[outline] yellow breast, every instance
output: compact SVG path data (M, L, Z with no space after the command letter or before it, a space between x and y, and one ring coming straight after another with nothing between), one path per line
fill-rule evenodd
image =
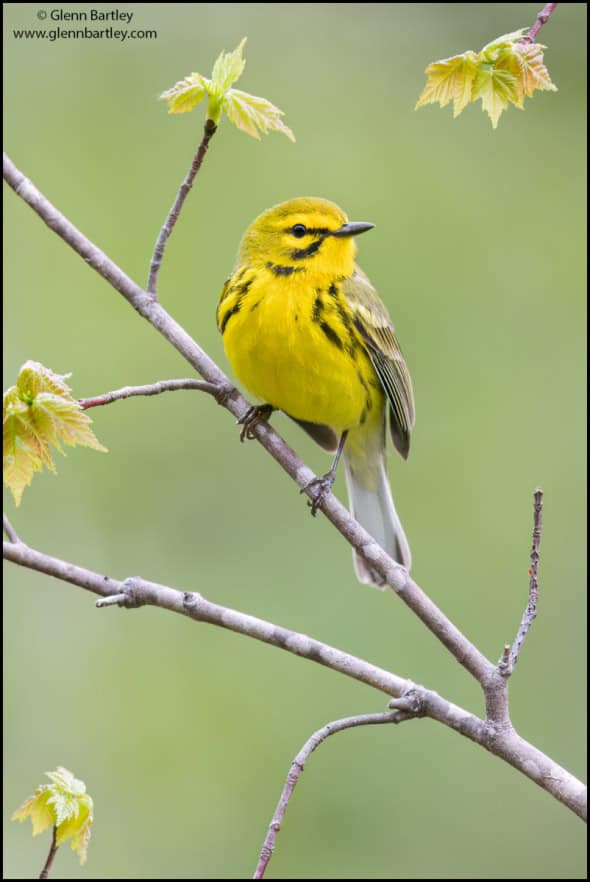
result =
M382 417L385 397L337 282L317 287L305 279L306 273L277 276L270 268L238 270L224 288L218 310L218 325L223 337L226 354L237 377L259 399L299 419L329 425L339 432Z

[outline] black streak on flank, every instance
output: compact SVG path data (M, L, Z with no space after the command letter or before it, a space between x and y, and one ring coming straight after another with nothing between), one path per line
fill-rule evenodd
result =
M328 289L328 293L335 302L334 306L342 323L348 335L348 340L345 345L346 352L354 359L356 359L356 352L358 347L358 343L353 328L352 319L350 313L344 306L340 299L340 292L336 283L332 282Z
M220 333L223 335L230 318L240 311L243 297L246 295L252 285L253 279L249 279L249 280L235 287L232 292L237 291L237 296L236 301L233 307L228 310L223 317L220 327Z
M338 314L346 331L348 336L348 340L345 347L349 355L354 359L356 359L356 352L359 345L354 331L352 321L350 315L339 301L336 306Z
M303 260L316 254L320 248L326 236L322 236L322 237L314 241L308 246L306 248L293 250L290 254L291 258L295 260Z
M316 289L317 296L316 297L313 306L312 317L312 321L319 323L321 315L324 305L321 296L321 289Z
M271 262L267 262L267 268L276 276L289 276L296 272L301 271L301 267L286 266L273 264Z
M255 311L260 305L262 301L260 300L259 300L251 306L250 311L251 312Z
M338 314L343 324L350 334L352 331L352 325L350 315L340 302L336 306Z
M248 291L252 285L253 279L249 279L248 281L240 285L237 289L239 296L240 300Z
M330 342L335 345L340 349L342 349L343 345L342 341L338 335L333 329L333 328L324 321L320 321L320 327L323 332Z
M221 323L220 330L221 334L223 335L230 319L236 314L240 311L241 306L241 302L239 299L234 306L226 312L223 318Z

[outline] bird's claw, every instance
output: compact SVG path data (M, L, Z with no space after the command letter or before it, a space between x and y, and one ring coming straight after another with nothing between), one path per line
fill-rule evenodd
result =
M243 417L236 422L242 426L240 434L240 441L251 440L256 439L253 430L259 423L267 420L274 410L273 406L268 404L252 406L246 411Z
M313 498L308 500L308 505L311 509L311 514L315 517L319 507L330 493L336 476L331 472L329 472L324 475L313 479L304 486L299 493L309 492L311 490L315 491Z

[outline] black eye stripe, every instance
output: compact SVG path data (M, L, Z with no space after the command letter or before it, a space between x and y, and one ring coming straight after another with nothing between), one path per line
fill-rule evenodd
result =
M307 227L303 224L296 224L286 230L289 233L298 238L302 238L307 235L312 236L317 238L320 237L324 238L334 232L326 228L311 228Z

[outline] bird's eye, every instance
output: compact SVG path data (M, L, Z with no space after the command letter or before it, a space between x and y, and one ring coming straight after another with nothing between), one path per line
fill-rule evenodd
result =
M292 227L291 232L293 236L300 239L306 235L307 231L306 227L302 224L297 224Z

